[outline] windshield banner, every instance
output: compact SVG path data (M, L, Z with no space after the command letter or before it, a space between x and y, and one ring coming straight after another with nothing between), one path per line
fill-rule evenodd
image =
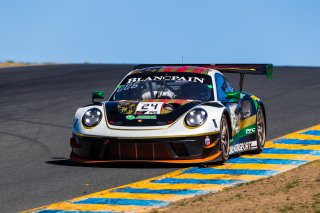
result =
M196 77L192 76L188 77L182 76L153 76L151 77L145 77L147 78L140 77L134 78L130 78L127 80L127 84L130 83L144 81L164 81L188 81L193 82L204 83L205 78Z

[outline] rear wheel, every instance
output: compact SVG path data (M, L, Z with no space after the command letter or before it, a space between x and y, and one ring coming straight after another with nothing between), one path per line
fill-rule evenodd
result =
M228 121L225 115L223 115L221 119L220 128L220 141L221 159L221 163L223 163L227 161L229 157L230 143L230 139L229 128Z
M257 141L257 145L258 149L253 152L257 154L258 154L262 152L263 149L265 144L266 134L266 128L265 121L264 112L261 106L259 106L256 116L256 124L257 128L256 129Z

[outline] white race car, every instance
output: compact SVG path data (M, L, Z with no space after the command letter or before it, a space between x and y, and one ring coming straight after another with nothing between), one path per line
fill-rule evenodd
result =
M79 108L76 112L70 142L72 149L70 157L72 161L86 163L127 161L144 162L185 163L226 162L230 155L246 151L251 151L259 153L263 150L266 136L266 126L265 109L261 100L252 95L242 92L242 87L244 74L264 74L270 79L273 68L272 64L195 64L190 65L138 65L128 74L124 78L116 88L108 101L95 101L104 98L104 92L93 92L92 96L93 104ZM240 74L240 89L238 92L223 75L224 72Z

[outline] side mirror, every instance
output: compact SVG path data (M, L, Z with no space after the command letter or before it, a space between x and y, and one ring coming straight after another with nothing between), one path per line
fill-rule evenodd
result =
M93 91L92 94L92 102L95 103L95 99L104 99L104 95L105 95L103 91Z
M240 92L227 92L226 95L227 102L231 102L234 103L239 102L240 98Z

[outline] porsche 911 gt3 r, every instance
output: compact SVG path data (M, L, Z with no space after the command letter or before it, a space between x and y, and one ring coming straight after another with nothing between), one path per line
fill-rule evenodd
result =
M108 101L96 101L104 98L104 92L92 92L92 104L79 108L76 112L70 142L72 149L70 160L85 163L123 161L142 161L172 163L187 163L226 162L230 155L248 151L252 151L258 153L262 152L265 143L266 133L266 118L264 104L260 99L248 93L242 92L243 79L245 74L265 74L270 80L273 68L272 64L218 64L180 65L137 65L118 85ZM228 80L224 77L223 73L240 73L240 86L239 91L234 88Z

